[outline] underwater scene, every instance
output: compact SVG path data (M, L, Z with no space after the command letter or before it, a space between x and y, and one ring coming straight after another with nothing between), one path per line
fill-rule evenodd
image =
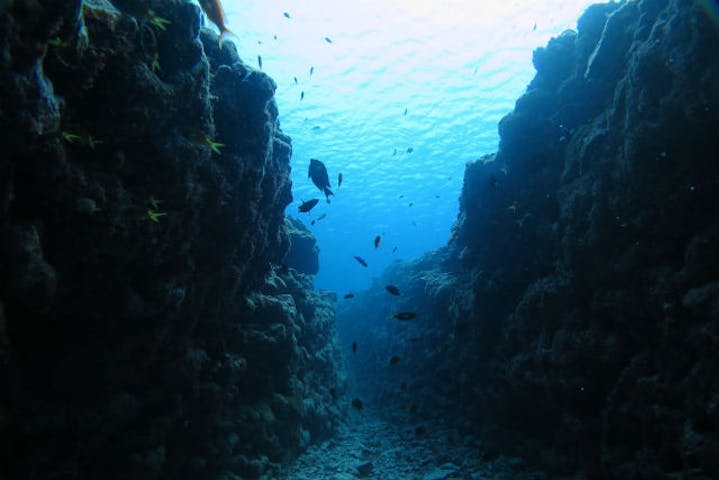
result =
M719 479L719 54L719 3L715 0L524 1L476 0L357 0L0 0L0 480L710 480Z
M262 69L277 82L276 98L282 130L292 136L292 175L294 200L286 214L300 218L318 239L320 268L315 277L315 287L344 292L366 288L392 261L414 259L446 243L457 214L465 163L497 150L499 120L511 111L535 73L531 61L532 49L573 26L590 0L539 3L492 1L408 2L287 2L273 9L262 3L224 1L231 29L236 18L238 42L249 62ZM311 157L325 163L334 195L328 200L307 177ZM299 204L314 197L323 200L305 216L298 213ZM357 268L354 256L366 257L367 269ZM375 249L373 239L379 234L381 244Z

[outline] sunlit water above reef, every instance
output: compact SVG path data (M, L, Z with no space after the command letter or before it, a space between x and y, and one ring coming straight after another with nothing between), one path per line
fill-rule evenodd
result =
M259 66L277 82L276 96L282 129L293 138L292 174L294 202L286 213L300 217L316 236L320 247L320 270L314 286L344 292L366 287L395 259L412 259L445 243L456 216L465 163L495 151L498 145L497 122L511 110L535 72L531 62L532 51L566 29L575 27L578 18L591 0L563 0L539 2L491 0L417 1L277 1L224 2L240 55L248 63ZM329 204L306 176L310 158L317 158L326 164L335 196ZM299 202L319 197L322 201L309 213L297 214ZM369 267L363 268L352 256L363 256ZM341 171L345 181L337 190L337 176ZM382 238L378 249L373 245L376 235Z

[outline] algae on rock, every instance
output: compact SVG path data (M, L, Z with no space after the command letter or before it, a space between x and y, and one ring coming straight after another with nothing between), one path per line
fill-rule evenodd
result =
M311 285L290 268L275 274L290 244L283 211L291 200L289 172L291 141L279 128L272 79L244 64L229 42L219 51L217 35L201 28L200 8L188 1L154 0L150 4L157 16L168 19L164 30L114 8L108 1L14 2L0 13L0 139L6 148L0 161L0 378L0 461L5 479L72 475L76 478L194 478L236 474L248 479L273 471L313 440L328 434L337 423L337 413L325 389L339 378L333 358L333 299L311 291ZM322 352L318 374L305 352ZM313 399L315 408L302 408L305 399ZM259 306L255 312L246 307L250 298ZM302 333L308 327L316 337Z

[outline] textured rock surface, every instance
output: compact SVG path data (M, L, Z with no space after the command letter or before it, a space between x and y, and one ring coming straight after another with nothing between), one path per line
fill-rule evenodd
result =
M311 275L317 274L319 270L319 248L316 243L316 239L309 229L298 219L291 217L287 217L286 221L288 230L290 237L290 247L283 261L285 265L301 272Z
M475 438L465 435L445 423L442 419L418 421L409 413L383 407L381 412L369 410L361 413L354 412L349 415L349 422L331 439L314 446L291 467L284 478L288 480L315 480L320 479L343 480L355 480L359 478L374 478L398 480L443 480L454 479L477 480L537 480L538 477L521 472L522 464L515 459L501 457L488 461L475 454L481 447ZM382 419L390 410L392 419Z
M411 405L418 416L445 415L482 436L484 455L519 454L555 479L558 474L580 474L577 478L652 479L719 477L719 326L717 319L719 264L719 114L719 35L701 1L644 0L591 7L578 23L578 32L566 32L533 54L537 75L512 112L500 122L501 147L495 156L467 165L460 215L448 247L411 265L391 268L374 290L343 306L340 315L350 325L353 318L376 318L376 329L349 330L342 342L359 341L351 366L383 405L391 400ZM419 311L415 322L386 322L388 312L409 308ZM396 283L405 295L388 300L383 284ZM403 360L393 369L387 369L387 357L397 354ZM372 353L361 357L363 347Z
M198 7L187 1L150 1L155 14L170 21L165 31L152 25L149 16L124 14L105 1L57 1L2 3L0 14L0 133L4 153L0 159L0 385L0 478L18 478L253 478L274 469L310 442L331 432L338 418L327 388L338 382L332 342L334 297L310 291L312 286L292 269L274 271L290 245L282 211L291 200L289 177L290 139L279 130L272 79L242 63L231 43L219 50L217 36L202 28ZM211 148L210 141L222 143L218 153Z

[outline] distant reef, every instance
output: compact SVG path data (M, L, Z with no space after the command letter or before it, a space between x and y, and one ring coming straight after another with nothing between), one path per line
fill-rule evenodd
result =
M682 0L644 0L594 5L579 19L577 31L567 31L533 53L537 74L513 111L499 123L501 142L497 153L467 165L459 214L449 245L413 263L393 265L371 290L340 306L344 342L403 358L393 371L357 355L355 376L363 389L373 389L382 406L409 405L415 416L441 416L482 437L484 458L490 461L506 454L520 457L543 478L634 479L719 479L719 126L719 32L709 15L707 2ZM415 321L387 320L388 314L401 310L416 310ZM389 283L399 286L403 296L389 298L383 287ZM377 324L351 329L358 318L376 318Z
M291 200L289 172L291 141L279 128L272 79L242 63L230 41L219 47L218 36L202 28L199 7L187 1L44 0L0 2L0 404L0 477L4 479L231 479L269 476L310 442L328 436L338 424L339 412L328 390L340 382L334 334L334 294L315 292L307 275L281 263L291 244L283 210Z

